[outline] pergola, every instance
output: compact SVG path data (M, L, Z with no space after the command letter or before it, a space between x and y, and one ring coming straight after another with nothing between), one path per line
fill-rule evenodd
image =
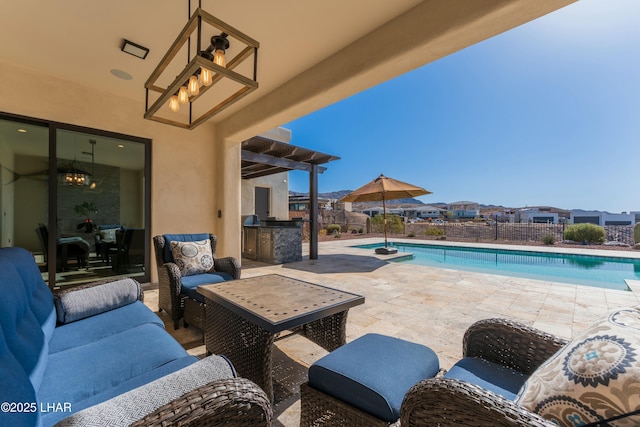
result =
M279 173L297 170L309 172L310 227L309 259L318 259L318 175L324 172L327 168L320 165L339 159L339 157L259 136L241 142L241 179L251 179Z

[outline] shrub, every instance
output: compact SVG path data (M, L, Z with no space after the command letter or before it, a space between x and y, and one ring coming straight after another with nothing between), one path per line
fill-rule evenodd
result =
M542 242L546 245L554 245L555 243L555 236L551 234L547 234L549 235L544 236L542 240Z
M387 214L387 232L392 233L398 234L403 232L403 224L402 219L399 215ZM377 232L382 232L384 228L384 215L377 215L371 218L372 230L375 230Z
M409 232L407 235L407 237L411 237L409 238L415 237L415 233L413 232Z
M338 230L335 230L333 233L335 239L336 237L336 239L341 237L341 232Z
M640 223L639 223L635 225L634 230L634 240L636 244L640 243Z
M585 223L586 224L574 224L569 226L564 232L564 238L572 241L586 243L604 243L606 234L604 228L598 225Z
M423 230L423 234L426 236L443 236L446 234L445 233L444 229L439 228L435 227L428 227Z
M326 229L323 229L319 230L318 234L321 236L325 236L327 235L327 231Z
M338 224L328 224L326 228L327 234L335 234L336 231L339 232L341 231L341 226Z
M361 234L365 233L364 232L364 230L362 227L358 229L358 233Z

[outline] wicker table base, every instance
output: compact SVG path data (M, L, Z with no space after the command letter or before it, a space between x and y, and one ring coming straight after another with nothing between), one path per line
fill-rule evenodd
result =
M213 354L222 354L229 358L240 376L251 380L260 386L273 403L272 349L277 334L269 332L249 321L212 301L208 300L206 306L206 319L205 342L207 351ZM347 310L299 327L294 330L328 351L332 351L346 343L346 332Z
M201 286L197 290L206 297L205 345L209 353L225 355L232 362L240 376L251 380L260 386L273 403L272 351L276 335L286 330L300 334L328 351L332 351L346 343L346 327L348 308L364 303L364 297L278 275L269 275L218 284Z

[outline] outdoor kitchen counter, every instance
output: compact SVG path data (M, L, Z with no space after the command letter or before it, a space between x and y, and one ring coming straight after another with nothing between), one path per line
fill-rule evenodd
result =
M300 221L261 221L260 225L245 226L244 233L245 231L245 248L243 251L243 255L248 258L256 259L259 261L274 264L278 264L294 262L302 260L302 224ZM252 257L252 251L246 248L255 247L255 255ZM255 235L255 246L250 240L254 238Z

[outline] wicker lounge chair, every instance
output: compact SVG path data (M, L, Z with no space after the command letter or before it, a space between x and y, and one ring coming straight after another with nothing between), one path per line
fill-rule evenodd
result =
M216 251L217 237L212 234L187 234L177 235L160 235L153 237L154 248L159 282L159 309L167 312L173 320L175 329L179 329L179 322L184 316L184 323L185 327L191 324L204 330L204 297L197 293L196 289L198 285L240 278L241 268L239 261L232 257L216 258ZM213 268L209 271L196 275L184 276L179 267L174 261L171 255L171 250L168 242L175 241L193 241L206 239L210 241L211 251L213 258Z
M537 426L551 427L556 425L533 413L498 394L467 382L452 378L438 377L417 383L405 396L401 410L401 426L420 425L481 425L504 426ZM564 340L539 330L506 319L490 319L477 322L468 328L463 338L463 357L477 357L528 375L532 374L539 366L566 344Z

